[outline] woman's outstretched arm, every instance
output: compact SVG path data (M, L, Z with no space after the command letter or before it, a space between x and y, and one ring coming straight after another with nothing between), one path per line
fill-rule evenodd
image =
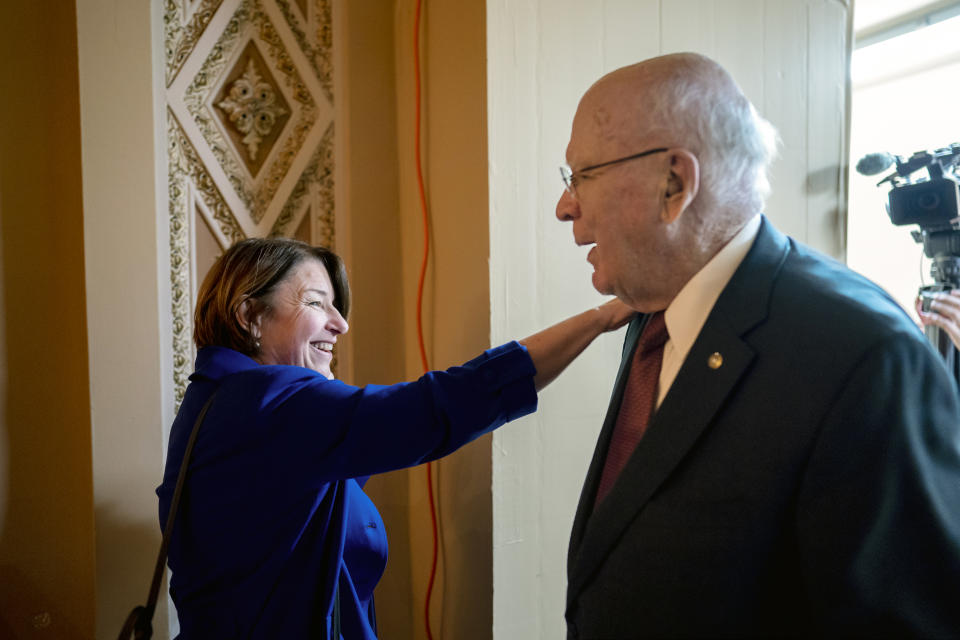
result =
M583 312L519 341L526 347L537 371L534 381L537 391L541 390L555 378L601 333L614 330L626 324L636 312L617 298L598 307Z

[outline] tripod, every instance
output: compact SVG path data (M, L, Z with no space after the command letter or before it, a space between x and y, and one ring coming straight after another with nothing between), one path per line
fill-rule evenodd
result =
M930 311L931 294L949 291L960 288L960 256L949 254L935 254L930 269L935 284L920 287L918 293L921 300L921 310ZM927 339L943 358L948 370L952 375L956 383L960 386L960 353L946 332L938 326L928 325L923 328Z

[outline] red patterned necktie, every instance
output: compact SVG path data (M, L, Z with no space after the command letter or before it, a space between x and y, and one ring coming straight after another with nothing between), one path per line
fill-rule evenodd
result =
M599 505L609 492L643 435L656 404L657 386L662 363L663 347L668 338L663 311L651 315L640 337L633 357L620 408L603 469L595 503Z

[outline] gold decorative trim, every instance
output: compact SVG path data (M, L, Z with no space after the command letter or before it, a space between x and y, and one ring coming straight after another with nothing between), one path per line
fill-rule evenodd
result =
M169 87L194 48L198 40L210 22L223 0L203 0L193 13L188 23L184 24L184 17L181 12L181 3L174 0L166 0L164 11L165 41L166 53L166 86Z
M293 223L296 213L301 208L304 198L308 195L311 185L318 184L321 205L316 212L318 224L315 228L319 236L313 240L327 247L333 247L334 237L334 158L333 154L334 136L334 123L330 123L315 152L299 179L270 232L269 237L292 236L295 231Z
M314 0L314 10L317 17L316 46L309 44L304 30L300 28L298 21L292 11L288 0L275 0L297 42L310 62L330 104L333 105L333 76L332 55L333 45L332 12L330 0Z
M212 79L219 77L227 62L227 53L233 49L241 31L241 27L247 19L248 2L244 2L237 12L233 15L193 81L185 92L184 101L201 132L224 171L238 196L248 210L252 209L252 196L245 187L242 178L242 167L228 150L229 146L212 122L212 116L203 106L204 97L212 88L208 85Z
M173 317L173 357L175 402L178 406L183 397L193 365L192 360L193 347L192 336L192 300L190 282L190 264L192 252L189 240L189 214L191 210L188 195L188 185L193 184L195 190L213 216L220 230L231 244L246 237L213 181L203 166L196 151L185 134L172 111L168 110L167 119L168 141L168 189L170 236L169 240L171 291L171 309Z
M260 222L289 168L317 119L316 104L286 51L277 33L259 3L254 0L244 0L229 22L222 35L185 93L184 102L213 154L221 165L236 193L255 222ZM249 23L257 25L260 42L265 45L275 69L292 92L293 99L301 106L291 132L284 139L263 180L255 182L250 180L242 169L234 148L214 124L215 117L206 103L209 96L215 89L210 83L222 77L229 53L237 47L242 25Z
M320 204L315 213L318 223L315 228L318 234L313 241L331 249L336 249L335 236L335 200L334 125L332 121L324 136L318 149L320 161L316 179L318 184L318 194Z
M188 161L184 156L184 148L190 145L171 112L168 109L168 184L170 273L171 285L171 309L173 317L173 363L174 397L177 407L181 403L191 369L192 337L192 324L190 318L190 253L187 215L188 207Z

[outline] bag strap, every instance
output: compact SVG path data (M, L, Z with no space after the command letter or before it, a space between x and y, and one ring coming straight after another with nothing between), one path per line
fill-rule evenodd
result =
M169 543L176 517L187 471L199 429L216 395L215 390L200 410L186 445L164 530L146 605L141 607L136 607L129 617L119 638L129 637L131 625L137 633L137 637L149 637L152 632L152 620L155 610L166 562Z
M335 595L332 624L333 630L333 640L341 640L340 602L339 589L339 578L335 589Z

